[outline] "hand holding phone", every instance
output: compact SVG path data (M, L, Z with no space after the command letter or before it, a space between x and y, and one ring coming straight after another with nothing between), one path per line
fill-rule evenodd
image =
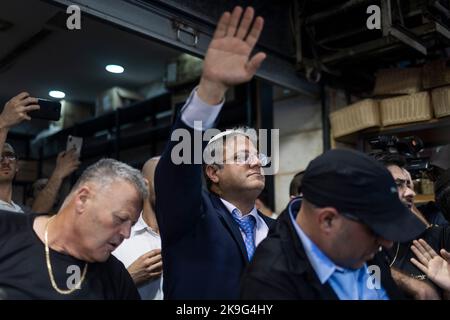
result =
M75 148L78 158L80 157L83 140L83 138L70 135L69 134L67 141L66 151L68 151Z
M57 121L60 119L61 109L61 104L60 102L42 99L38 99L38 103L36 103L40 106L40 110L35 110L28 112L28 115L32 118L42 119L46 120Z
M0 115L2 122L5 127L10 128L20 123L24 120L31 120L31 117L27 114L32 111L41 108L37 105L38 99L30 96L30 94L26 92L23 92L11 98L5 105Z

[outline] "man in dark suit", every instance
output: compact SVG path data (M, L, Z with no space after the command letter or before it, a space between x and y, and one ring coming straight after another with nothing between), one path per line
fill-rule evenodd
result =
M414 238L425 230L425 225L403 205L398 196L396 185L389 171L373 159L359 152L347 150L331 150L318 157L307 166L302 182L303 200L297 199L292 200L286 212L280 217L268 236L258 248L252 262L243 277L242 295L243 299L339 299L343 300L394 299L403 297L393 281L385 256L381 256L381 247L391 248L393 241L405 241Z
M266 158L258 152L248 133L244 129L230 130L214 136L207 145L202 141L196 146L196 137L202 139L202 131L212 127L224 102L225 91L230 87L250 80L266 56L262 53L249 57L263 27L263 18L257 17L252 24L255 11L248 7L243 14L243 8L236 7L231 14L227 12L222 15L204 60L203 71L199 86L192 92L173 128L172 137L160 159L155 175L156 211L162 241L164 298L169 299L235 299L239 297L240 278L257 245L265 238L272 220L262 215L255 207L255 200L264 187L265 180L262 169ZM204 153L213 157L204 166L204 173L209 189L202 191L202 161L197 161ZM174 142L174 137L185 137L183 143ZM180 153L180 147L187 142L188 147Z

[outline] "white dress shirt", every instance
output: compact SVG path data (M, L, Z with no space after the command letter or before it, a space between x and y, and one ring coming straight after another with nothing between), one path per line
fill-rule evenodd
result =
M130 238L124 240L122 243L112 254L122 262L126 268L127 268L142 255L152 250L161 248L161 239L158 233L154 232L145 222L141 215L136 223L131 230ZM160 278L146 283L138 287L139 294L143 300L163 300L162 281L163 281L162 276Z
M217 105L210 105L206 103L199 98L197 94L197 87L191 93L185 104L181 110L181 119L185 124L194 129L199 130L204 130L208 129L212 127L219 114L224 103L224 99ZM202 121L202 127L194 126L194 122Z
M18 205L12 201L10 202L12 203L5 202L7 201L0 200L0 210L10 211L20 213L24 213L23 209Z

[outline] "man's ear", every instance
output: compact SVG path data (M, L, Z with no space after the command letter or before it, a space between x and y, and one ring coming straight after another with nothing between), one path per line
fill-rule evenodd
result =
M86 208L86 205L88 201L92 196L92 189L87 185L83 185L75 191L74 198L76 212L81 213L85 212Z
M149 188L149 186L150 184L147 178L144 177L143 179L146 187L147 187L148 190Z
M213 164L211 165L207 165L205 170L208 177L213 183L218 183L219 181L219 176L217 175L217 171L220 169L218 165Z
M320 229L324 232L328 234L332 232L334 230L339 227L341 218L339 214L335 208L331 207L323 207L325 208L316 209L318 210L317 215L317 217Z

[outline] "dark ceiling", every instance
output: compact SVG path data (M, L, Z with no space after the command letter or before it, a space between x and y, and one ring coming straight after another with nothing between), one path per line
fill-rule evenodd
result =
M1 0L0 5L0 74L0 101L1 105L17 93L25 90L38 97L48 98L49 89L58 89L64 91L68 100L85 102L93 104L98 94L111 87L118 86L134 89L164 77L166 63L180 55L177 51L82 15L81 30L68 30L65 25L68 14L59 8L40 0ZM35 133L49 125L45 121L33 120L33 124L25 123L14 129L22 132ZM113 74L106 71L105 66L110 63L123 65L126 71L122 74Z
M365 92L370 94L374 83L374 73L380 68L403 67L421 65L427 61L450 57L450 0L340 0L334 1L314 0L300 0L298 4L297 14L298 20L300 57L298 61L299 72L310 72L310 79L319 78L328 85L345 89L353 93ZM368 29L366 22L375 11L368 11L368 7L375 5L380 9L381 29Z

